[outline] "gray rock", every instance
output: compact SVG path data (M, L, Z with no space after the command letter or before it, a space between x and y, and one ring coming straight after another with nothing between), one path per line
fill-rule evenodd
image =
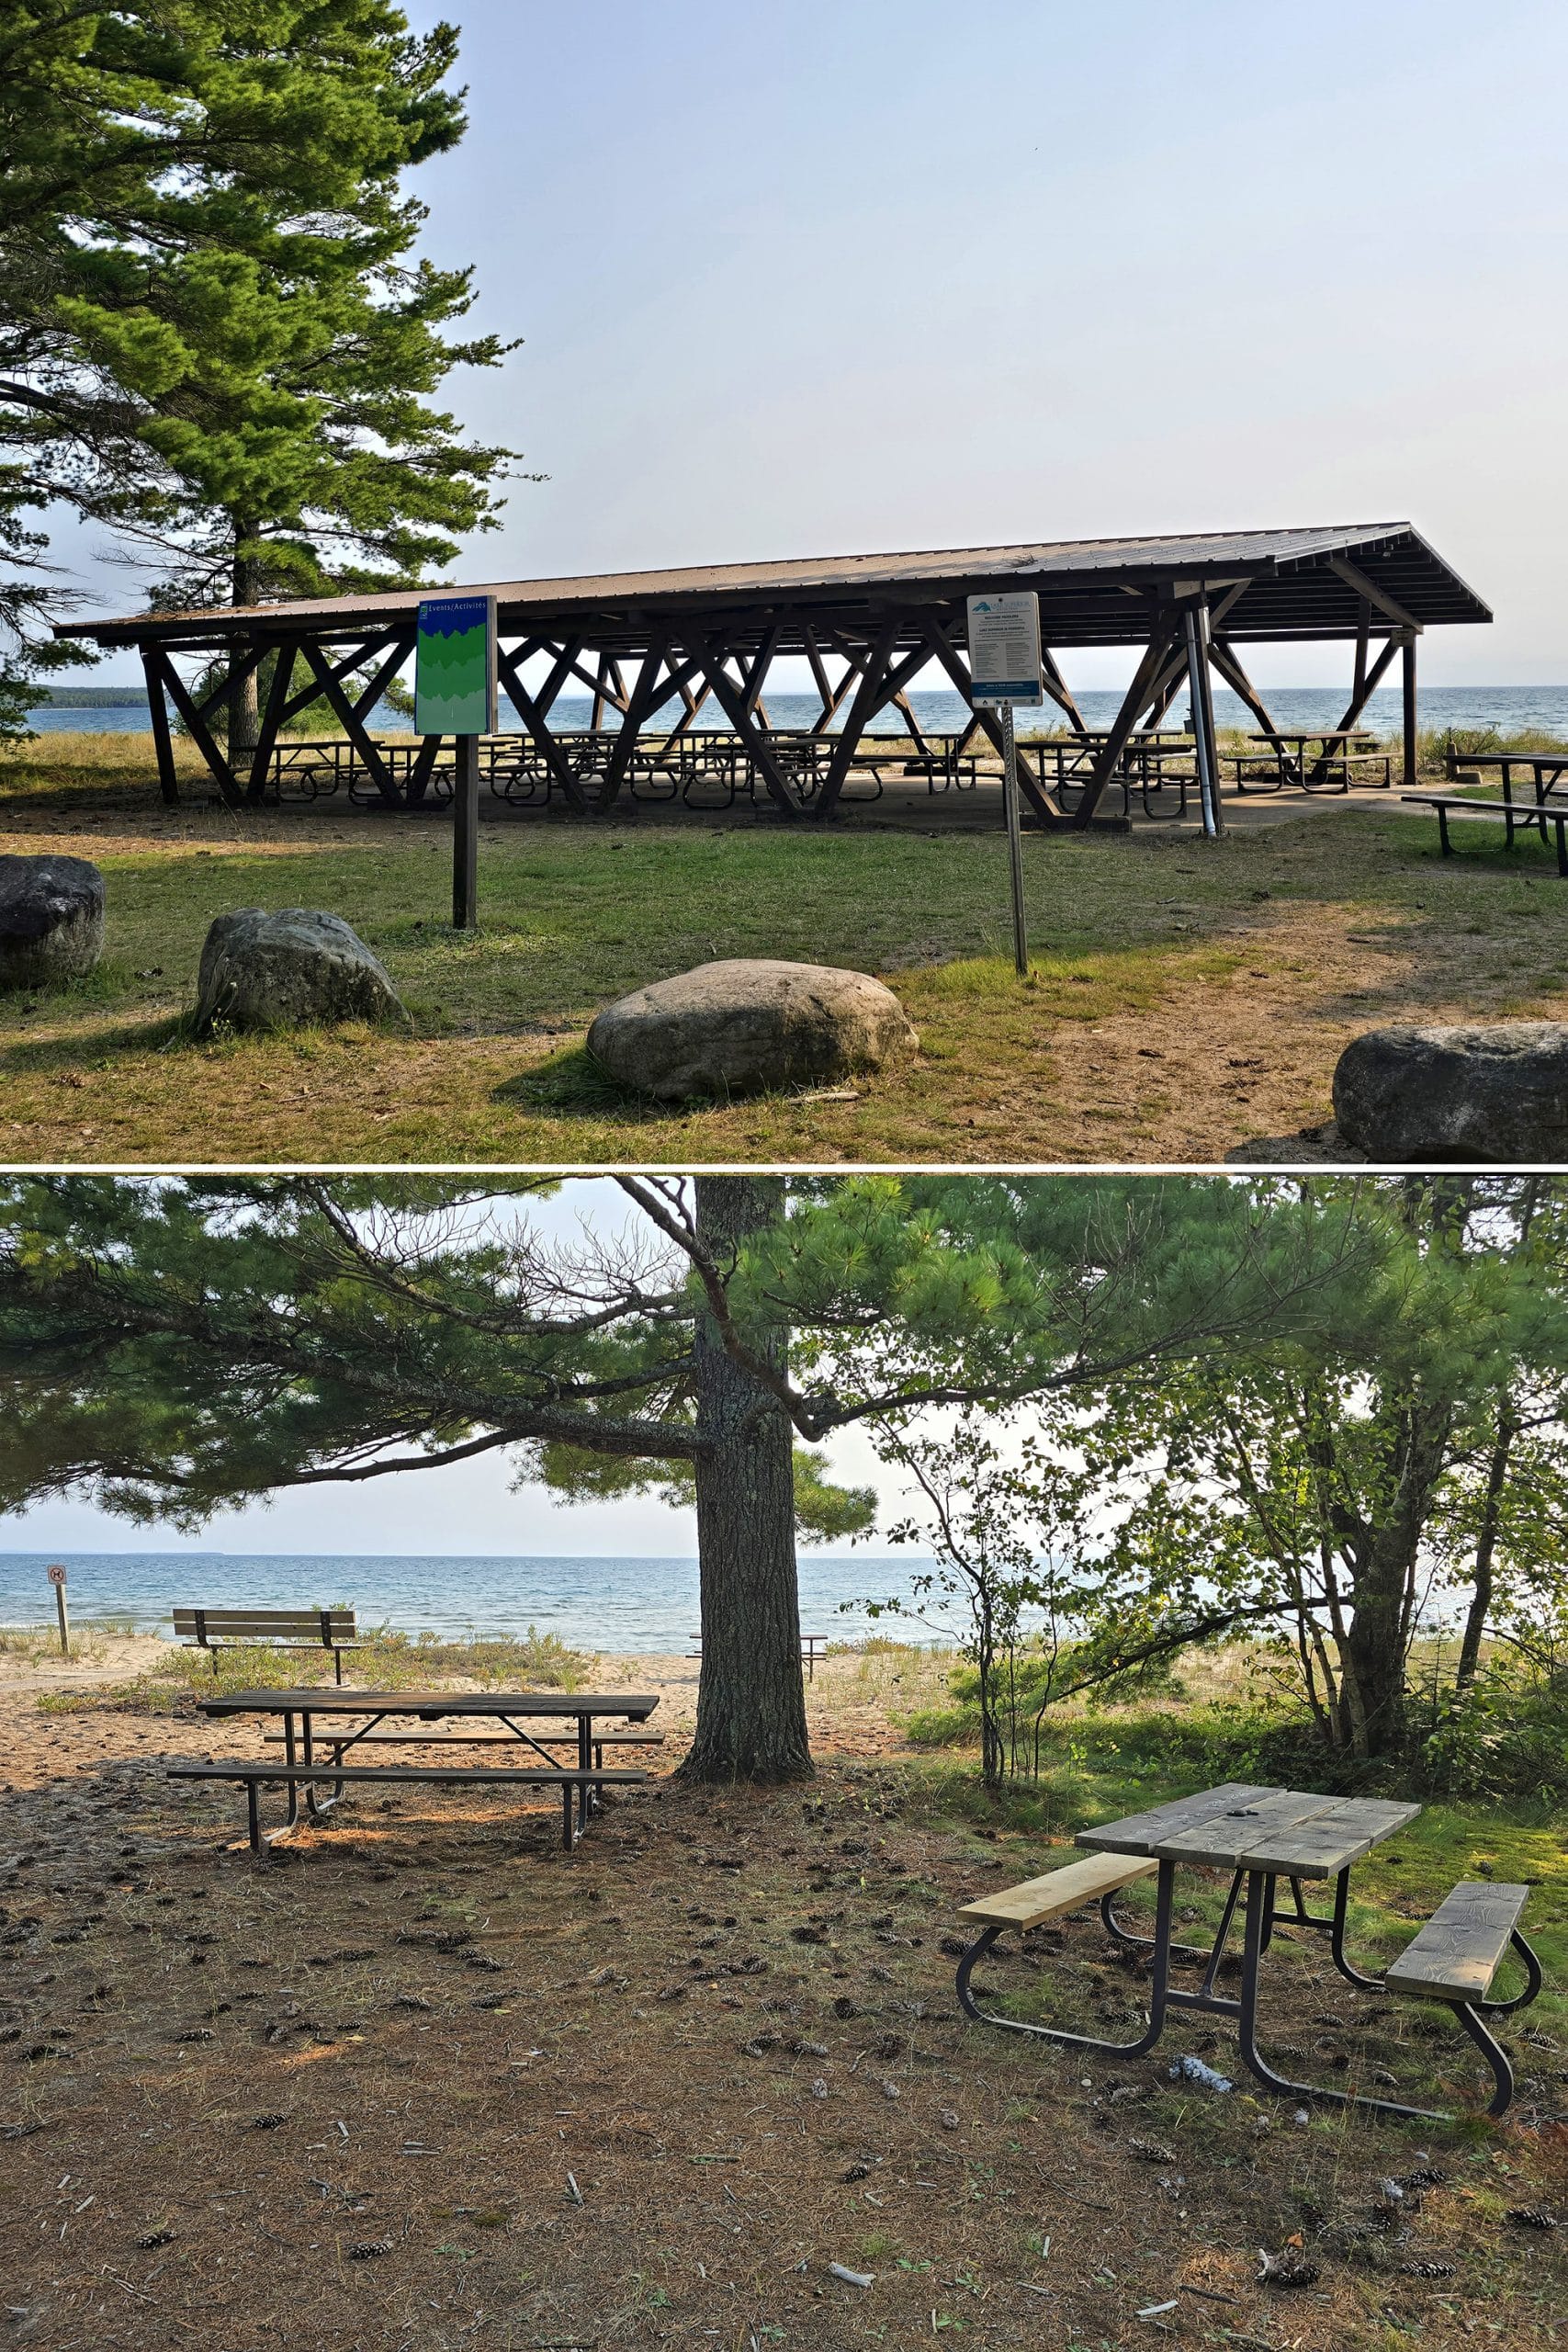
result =
M636 990L599 1013L589 1031L588 1049L614 1078L662 1102L757 1091L845 1078L910 1052L919 1040L895 994L870 976L840 968L772 959L720 960Z
M209 930L200 959L196 1026L203 1035L220 1023L242 1030L268 1030L304 1025L328 1025L350 1020L409 1021L384 967L343 919L327 911L289 909L276 913L250 908L217 917Z
M45 986L90 972L102 954L106 887L100 870L91 862L65 854L19 855L0 855L0 988Z
M1391 1026L1370 1031L1352 1041L1339 1059L1333 1083L1334 1110L1340 1136L1376 1162L1559 1162L1568 1158L1568 1025L1547 1022L1513 1022L1482 1025Z

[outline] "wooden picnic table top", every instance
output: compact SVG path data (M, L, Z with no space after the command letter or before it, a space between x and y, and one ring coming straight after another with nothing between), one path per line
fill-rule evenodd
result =
M220 1716L244 1713L396 1714L435 1720L445 1716L622 1717L637 1723L646 1720L659 1705L658 1694L629 1692L497 1691L460 1692L363 1690L328 1685L291 1689L253 1689L199 1697L196 1703L206 1714Z
M1457 765L1507 767L1512 765L1560 768L1568 767L1568 750L1556 752L1470 752L1450 749L1447 756Z
M1355 742L1375 742L1379 740L1374 731L1364 728L1342 729L1298 729L1279 728L1267 731L1250 731L1245 740L1260 743L1285 742L1298 744L1337 741Z
M1381 1800L1353 1799L1247 1784L1228 1783L1077 1834L1077 1843L1089 1848L1207 1867L1271 1871L1280 1875L1309 1878L1335 1876L1420 1814L1418 1804Z

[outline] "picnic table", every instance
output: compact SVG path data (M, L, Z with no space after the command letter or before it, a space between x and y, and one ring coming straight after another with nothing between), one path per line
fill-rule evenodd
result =
M1382 785L1391 784L1391 761L1375 734L1364 729L1302 729L1249 732L1247 741L1259 749L1234 755L1237 793L1245 793L1248 782L1276 792L1291 785L1309 792L1329 783L1337 793L1348 792L1353 769L1382 767Z
M1462 794L1423 792L1404 794L1404 802L1431 808L1438 815L1441 853L1446 857L1455 853L1449 818L1456 810L1468 820L1501 821L1505 828L1505 848L1511 848L1517 832L1538 829L1543 842L1549 842L1549 826L1554 831L1559 875L1568 879L1568 803L1552 797L1568 774L1568 752L1508 752L1464 753L1449 745L1445 755L1449 780L1482 782L1482 770L1496 769L1501 787L1501 799L1480 799ZM1529 776L1534 793L1531 803L1515 803L1512 779L1517 769Z
M1222 2016L1235 2022L1243 2064L1271 2093L1427 2119L1436 2112L1355 2091L1294 2082L1271 2068L1258 2048L1257 2012L1262 1963L1279 1927L1325 1937L1337 1973L1360 1991L1405 1991L1447 2002L1492 2066L1497 2089L1491 2112L1502 2113L1512 2095L1512 2070L1484 2019L1526 2005L1541 1987L1540 1964L1517 1930L1527 1888L1458 1887L1382 1979L1361 1973L1345 1954L1350 1869L1379 1844L1408 1825L1422 1810L1416 1803L1338 1797L1272 1787L1227 1783L1077 1833L1087 1859L1049 1875L964 1906L963 1916L983 1926L958 1965L959 2004L972 2018L1119 2058L1139 2057L1156 2046L1171 2010ZM1024 1928L1097 1899L1105 1928L1125 1948L1147 1950L1152 1964L1147 2027L1135 2041L1119 2043L982 2011L973 1998L969 1979L975 1965L1007 1927ZM1207 1947L1174 1942L1171 1930L1176 1872L1193 1867L1230 1871L1231 1883L1213 1943ZM1114 1897L1122 1886L1151 1875L1156 1879L1154 1934L1138 1935L1115 1916ZM1245 1910L1239 1994L1223 1996L1215 1987L1238 1905ZM1510 1947L1526 1962L1527 1988L1511 2001L1487 1999L1493 1975ZM1327 1916L1307 1911L1303 1881L1332 1880L1333 1905ZM1196 1988L1171 1984L1173 1954L1204 1963ZM1289 1908L1277 1902L1280 1879L1292 1889Z
M569 1850L587 1826L604 1785L638 1784L648 1777L641 1770L604 1766L603 1747L627 1736L606 1727L614 1724L645 1724L659 1704L658 1694L628 1692L377 1690L321 1686L295 1689L254 1689L201 1697L196 1704L208 1717L281 1719L284 1760L220 1759L172 1766L170 1778L237 1781L246 1788L250 1845L256 1853L299 1824L301 1794L310 1818L319 1820L338 1804L349 1782L367 1781L400 1782L440 1781L558 1788L562 1798L564 1844ZM438 1736L431 1744L505 1745L539 1760L514 1766L344 1763L351 1749L390 1740L416 1745L431 1736L419 1731L389 1732L389 1721L425 1725L458 1723L465 1730ZM286 1787L288 1810L284 1826L264 1839L258 1818L257 1790L267 1782ZM573 1726L576 1762L562 1766L549 1751L564 1738L527 1730L529 1722Z

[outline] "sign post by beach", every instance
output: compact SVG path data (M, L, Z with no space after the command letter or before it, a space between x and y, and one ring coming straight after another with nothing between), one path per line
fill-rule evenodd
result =
M1034 592L1003 592L967 598L967 624L971 707L998 707L1002 717L1004 806L1009 841L1016 971L1025 977L1028 969L1016 745L1013 713L1015 705L1038 706L1043 701L1038 600Z
M454 801L453 926L460 930L477 927L478 748L479 736L496 728L496 600L492 594L423 598L418 609L415 676L415 733L455 737L457 756Z
M69 1625L67 1601L67 1571L65 1566L57 1564L49 1566L47 1570L48 1582L54 1588L57 1605L61 1652L63 1657L70 1658Z

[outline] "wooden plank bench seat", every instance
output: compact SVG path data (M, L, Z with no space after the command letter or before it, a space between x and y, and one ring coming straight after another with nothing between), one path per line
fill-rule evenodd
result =
M1511 2103L1514 2083L1510 2058L1487 2028L1486 2020L1529 2006L1540 1992L1543 1979L1540 1961L1518 1928L1529 1891L1525 1885L1493 1883L1466 1883L1456 1885L1383 1975L1385 1991L1446 2003L1492 2066L1496 2089L1487 2112L1501 2116ZM1528 1972L1525 1989L1508 2000L1489 1997L1497 1971L1511 1948Z
M1484 2001L1517 1928L1529 1892L1527 1886L1487 1883L1457 1884L1384 1975L1386 1989L1453 2003Z
M265 1849L259 1825L257 1796L261 1785L280 1784L292 1790L344 1782L475 1785L492 1783L559 1789L563 1812L563 1845L570 1851L574 1842L573 1808L580 1796L610 1786L645 1785L649 1775L637 1767L510 1767L441 1765L318 1763L291 1765L268 1759L196 1760L166 1767L167 1777L176 1780L230 1781L245 1786L251 1848L258 1853Z
M972 2020L1073 2046L1127 2056L1141 2054L1158 2034L1157 2022L1134 2043L1114 2045L1054 2027L1030 2023L978 2007L969 1981L976 1964L1007 1929L1029 1930L1098 1901L1109 1918L1109 1899L1125 1885L1156 1875L1160 1866L1154 1859L1107 1852L1087 1854L1049 1872L963 1905L958 1915L980 1930L958 1960L955 1991L961 2011Z
M1094 1854L1065 1865L1050 1872L962 1905L959 1916L988 1926L1030 1928L1115 1893L1130 1883L1156 1874L1156 1861L1113 1854Z
M354 1747L387 1744L395 1745L480 1747L490 1745L516 1748L523 1744L510 1732L411 1729L379 1727L352 1737ZM592 1731L592 1744L596 1751L608 1747L649 1747L663 1744L667 1735L640 1724ZM538 1747L576 1748L576 1732L537 1731L530 1735ZM320 1744L333 1744L338 1734L321 1724L314 1734ZM285 1746L288 1736L282 1732L264 1733L264 1745Z
M180 1644L204 1649L212 1654L214 1677L218 1675L220 1652L230 1647L258 1646L288 1649L325 1647L333 1653L336 1683L343 1684L342 1655L358 1647L355 1613L352 1609L309 1608L290 1609L177 1607L173 1611L175 1634Z
M1568 879L1568 839L1564 839L1568 820L1568 804L1515 803L1482 800L1464 796L1430 793L1407 793L1401 796L1404 802L1432 808L1438 814L1441 853L1445 857L1454 854L1449 821L1450 810L1461 810L1468 819L1503 822L1506 829L1506 846L1511 846L1515 832L1554 827L1559 875Z

